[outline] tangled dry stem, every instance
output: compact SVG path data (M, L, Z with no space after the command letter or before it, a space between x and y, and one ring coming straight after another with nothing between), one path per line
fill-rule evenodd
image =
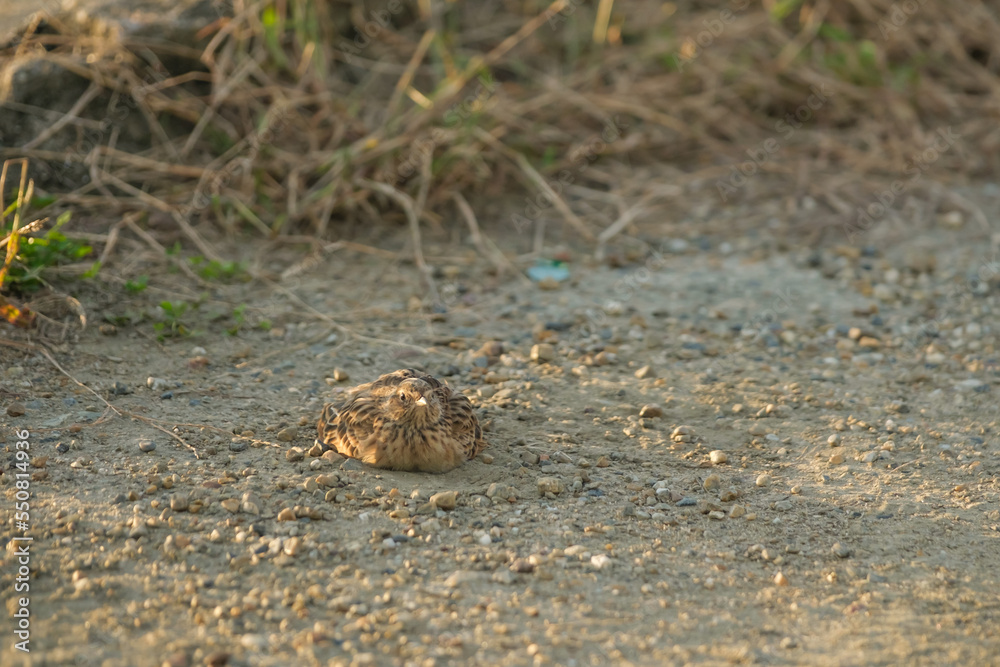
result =
M622 163L667 166L671 186L690 193L727 179L758 143L775 137L777 123L795 113L815 89L828 91L813 118L781 141L781 152L757 167L763 176L739 197L810 196L826 206L829 219L842 220L877 187L901 173L939 127L952 126L964 146L932 165L942 173L987 174L996 171L1000 24L987 8L930 0L902 18L891 0L803 3L788 17L775 18L755 5L735 2L725 23L716 3L696 3L682 14L664 15L662 2L620 2L612 13L609 1L592 8L558 1L491 18L485 29L477 3L449 5L459 32L441 32L439 16L398 17L358 53L344 35L364 34L366 16L328 16L324 3L306 4L317 13L312 24L279 8L279 44L269 43L259 4L236 3L233 16L203 26L200 46L95 34L57 17L47 17L47 31L29 29L9 54L6 78L27 59L45 60L90 82L83 97L43 131L2 154L79 163L89 171L90 182L61 196L61 204L126 215L125 229L162 253L141 219L150 212L166 212L201 255L219 258L210 239L248 224L271 238L310 237L327 244L339 221L368 216L374 224L392 223L401 209L411 232L415 259L433 293L433 280L420 246L421 223L455 219L468 225L479 202L506 189L509 176L515 173L534 197L550 203L534 224L561 220L579 236L603 247L649 212L640 206L663 181L623 177ZM109 111L125 100L145 122L149 139L147 148L124 147L117 127L86 153L44 148L61 134L93 123L95 104ZM486 230L469 228L480 252L499 269L510 265L487 248ZM569 189L555 185L563 172L577 176ZM485 74L479 95L462 99ZM620 124L620 137L601 133Z

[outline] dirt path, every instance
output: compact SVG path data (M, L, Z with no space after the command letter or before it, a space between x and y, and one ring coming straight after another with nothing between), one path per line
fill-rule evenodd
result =
M57 357L66 370L126 415L117 416L38 355L0 346L3 409L26 414L5 418L4 503L15 503L15 429L29 429L35 479L31 483L31 661L12 648L12 632L4 632L2 664L155 665L430 664L759 664L792 665L990 664L1000 653L1000 494L997 425L1000 256L969 226L958 231L942 229L866 254L848 249L769 254L761 241L673 243L618 270L571 261L572 283L553 290L490 278L453 247L427 249L439 267L444 309L414 302L419 282L413 269L369 257L338 255L286 282L312 309L339 318L353 338L287 297L252 285L218 288L183 319L196 333L157 344L149 321L102 336L95 322ZM342 459L313 457L309 451L320 406L343 388L406 365L423 367L467 392L489 426L489 455L443 476L379 472ZM92 315L133 316L164 298L194 300L198 294L153 278L149 290L130 299L90 297ZM0 577L9 614L15 612L15 524L10 511L2 532L7 547ZM457 492L454 510L429 504L432 493ZM503 342L499 358L476 352L490 340ZM237 336L233 308L246 302ZM410 343L388 345L359 336ZM288 266L278 255L269 270ZM332 381L335 368L351 379Z

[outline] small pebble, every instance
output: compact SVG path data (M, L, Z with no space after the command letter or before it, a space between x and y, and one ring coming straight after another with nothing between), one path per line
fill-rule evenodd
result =
M259 501L256 496L256 495L249 491L244 493L241 500L241 508L243 512L250 514L257 515L261 515L261 509Z
M757 487L763 488L769 486L771 482L771 477L766 473L761 473L756 479L755 483Z
M444 581L444 585L449 588L456 588L477 582L481 579L482 573L468 570L456 570L449 575Z
M229 512L234 514L238 512L240 508L240 503L236 498L231 498L220 501L220 505Z
M349 381L350 377L348 373L342 369L336 368L333 373L333 377L334 381L339 383Z
M555 349L553 345L545 343L536 344L531 348L530 355L531 360L538 363L544 363L553 360L555 357Z
M662 417L664 411L659 406L648 404L640 408L639 416L642 418L655 418Z
M156 445L153 441L146 439L141 439L138 444L138 448L143 452L148 453L152 452L156 449Z
M983 391L984 389L988 389L988 385L980 379L973 378L958 382L955 386L956 391L960 392L979 391Z
M513 584L516 580L516 577L512 571L508 569L503 569L495 571L491 576L491 581L505 585Z
M536 565L526 558L519 558L514 560L509 569L513 572L520 573L533 573Z
M611 560L609 556L605 554L596 554L591 557L590 561L592 565L598 569L602 569L610 564Z
M602 366L617 363L617 354L605 351L602 351L594 356L594 366Z
M199 370L204 368L210 365L210 360L206 356L202 355L198 355L193 357L188 360L188 365L189 369L194 370Z
M634 374L637 379L646 379L654 376L654 371L650 365L645 365L638 369Z
M16 417L23 416L26 411L24 404L17 402L8 405L6 412L8 416L12 417Z
M524 463L528 465L535 465L539 463L541 457L537 453L529 451L524 451L519 454L519 459Z
M712 463L717 465L726 463L728 460L728 456L724 451L720 450L714 450L709 453L709 458Z
M457 491L445 491L434 494L430 498L431 505L439 509L449 511L454 509L457 505Z
M215 651L206 656L205 661L206 667L224 667L229 663L230 655L228 652L222 651Z
M285 442L290 442L296 439L298 435L298 429L295 427L288 427L279 431L276 436L278 440Z
M189 508L189 496L185 494L174 494L170 500L170 509L176 512L187 511Z
M564 491L565 487L562 481L556 477L540 477L537 481L537 486L539 494L543 496L547 493L551 493L557 495Z
M487 489L485 493L486 496L491 499L496 498L509 500L513 499L517 500L518 494L515 488L511 486L494 482Z
M837 452L830 456L828 460L829 464L833 465L837 465L842 464L845 460L844 454Z
M338 479L335 475L325 474L321 474L315 478L317 485L328 488L336 486Z
M292 462L299 461L303 460L304 456L304 452L301 448L297 447L293 447L286 451L285 460Z
M167 389L169 385L166 379L153 377L152 377L148 377L146 383L148 388L149 388L155 392L161 392Z
M849 558L852 554L851 549L844 545L836 541L831 548L831 552L838 558L845 559Z
M788 586L789 582L787 578L783 573L779 571L774 577L774 585L781 587Z

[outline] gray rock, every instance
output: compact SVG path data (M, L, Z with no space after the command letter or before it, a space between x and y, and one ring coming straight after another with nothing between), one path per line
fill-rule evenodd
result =
M339 469L343 471L361 471L365 469L365 466L359 460L352 458L348 458L340 465Z

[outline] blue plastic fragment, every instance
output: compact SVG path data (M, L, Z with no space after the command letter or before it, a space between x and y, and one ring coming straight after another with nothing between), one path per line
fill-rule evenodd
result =
M552 279L559 282L568 280L571 274L563 262L547 261L542 260L527 270L527 274L530 279L535 282L540 282L546 279Z

